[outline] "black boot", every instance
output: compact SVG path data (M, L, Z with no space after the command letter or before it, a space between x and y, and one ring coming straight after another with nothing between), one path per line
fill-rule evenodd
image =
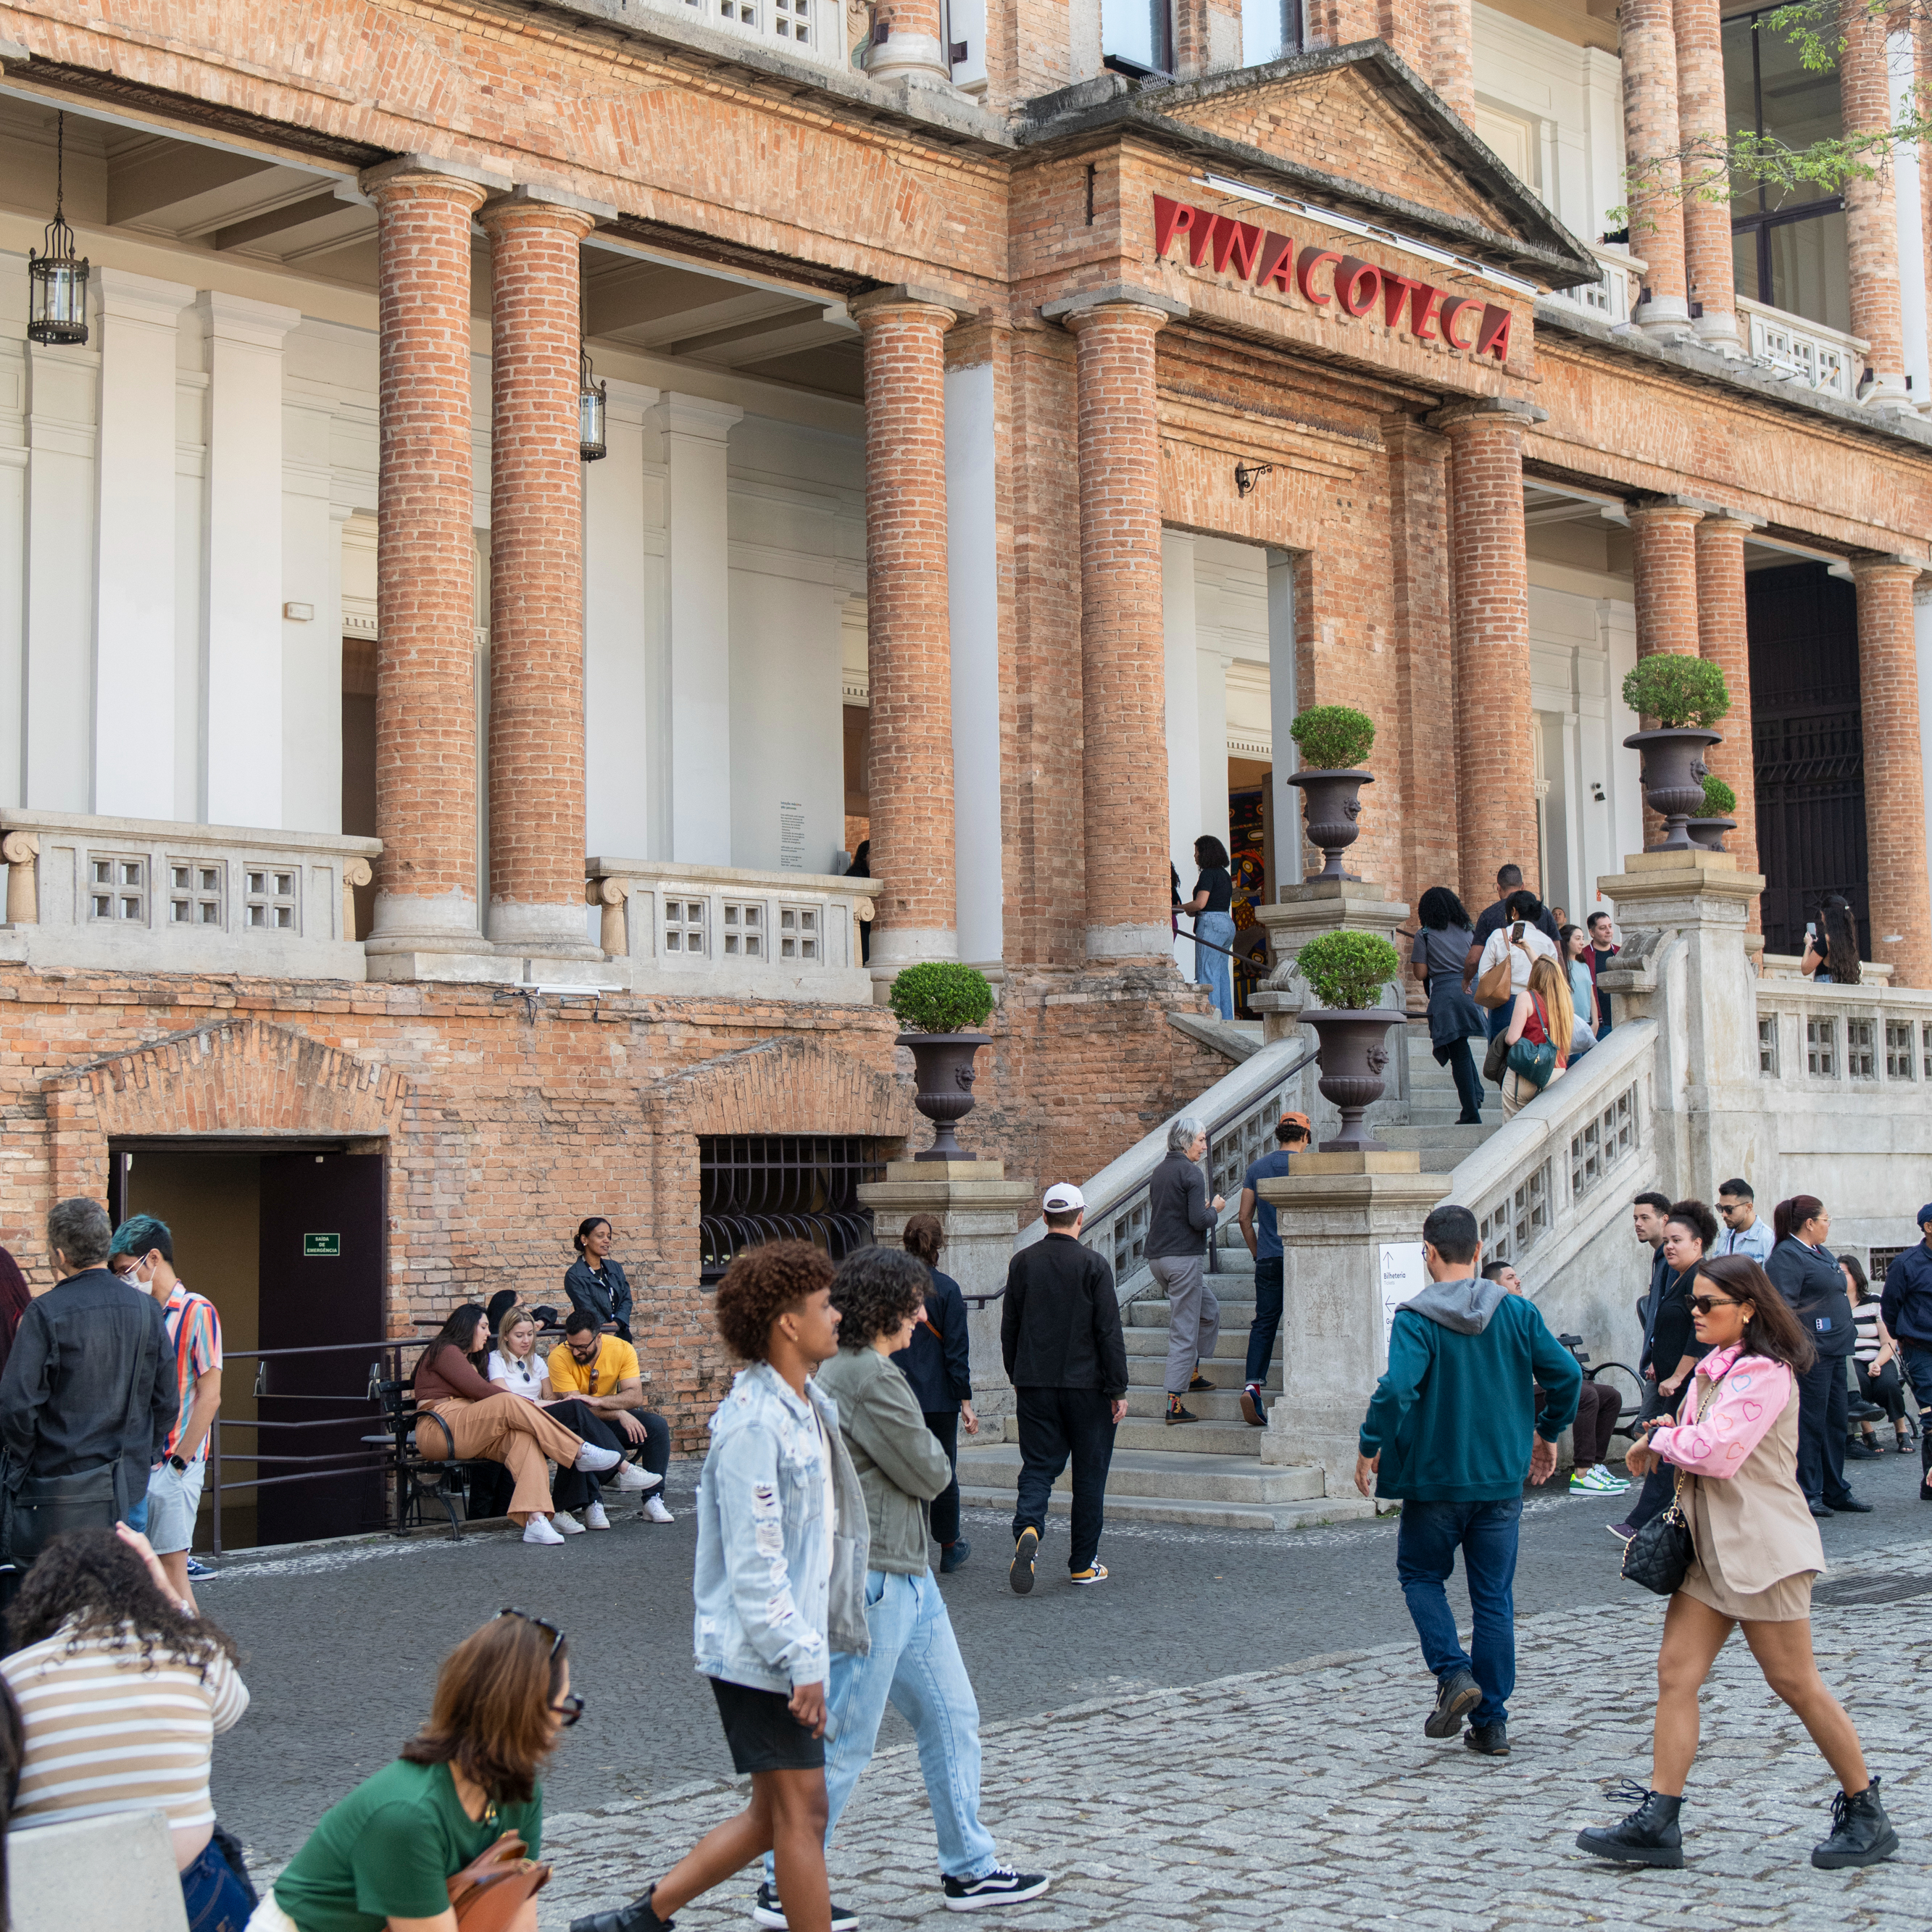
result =
M1919 1494L1921 1501L1932 1502L1932 1434L1927 1433L1922 1421L1918 1424L1922 1462L1922 1485Z
M1684 1862L1678 1820L1682 1798L1649 1790L1624 1778L1605 1794L1615 1800L1641 1799L1639 1807L1616 1826L1587 1828L1579 1834L1575 1843L1583 1851L1616 1862L1680 1869Z
M571 1922L570 1932L670 1932L675 1922L658 1917L652 1907L653 1892L647 1892L644 1896L627 1906L576 1918Z
M1899 1841L1880 1802L1880 1780L1875 1777L1864 1790L1852 1796L1840 1790L1832 1801L1832 1831L1826 1841L1814 1847L1810 1858L1815 1868L1829 1870L1871 1865L1888 1858L1898 1850Z

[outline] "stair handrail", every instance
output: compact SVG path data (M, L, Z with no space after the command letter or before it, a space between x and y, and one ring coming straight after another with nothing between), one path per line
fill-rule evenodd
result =
M1148 1284L1128 1285L1144 1270L1149 1196L1153 1174L1166 1156L1168 1134L1174 1120L1191 1114L1208 1122L1210 1196L1219 1190L1226 1199L1215 1232L1238 1215L1240 1178L1253 1159L1274 1147L1274 1133L1287 1085L1318 1058L1318 1047L1306 1047L1298 1029L1295 1035L1264 1046L1081 1185L1088 1204L1081 1240L1111 1263L1122 1303L1131 1301ZM1016 1252L1044 1237L1045 1222L1036 1219L1016 1240ZM1207 1251L1211 1267L1216 1247L1211 1241Z

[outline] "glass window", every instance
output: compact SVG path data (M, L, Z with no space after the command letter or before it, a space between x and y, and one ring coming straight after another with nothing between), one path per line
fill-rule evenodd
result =
M1768 257L1770 272L1768 302L1778 308L1841 331L1850 332L1845 215L1834 206L1829 212L1767 224L1763 230L1763 254Z
M1241 14L1243 65L1252 67L1300 51L1303 44L1300 0L1243 0Z
M1102 56L1118 57L1139 68L1165 74L1172 72L1172 34L1168 0L1102 0Z

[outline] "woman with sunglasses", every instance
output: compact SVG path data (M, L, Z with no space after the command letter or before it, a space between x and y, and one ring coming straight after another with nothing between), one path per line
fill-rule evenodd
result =
M1616 1795L1642 1801L1619 1824L1585 1829L1576 1841L1581 1850L1616 1862L1676 1868L1684 1864L1679 1819L1684 1785L1698 1747L1700 1691L1735 1624L1742 1628L1768 1684L1802 1720L1840 1780L1830 1835L1812 1851L1813 1865L1827 1870L1880 1863L1898 1848L1851 1720L1819 1675L1813 1654L1810 1618L1813 1578L1825 1568L1820 1539L1794 1474L1798 1444L1798 1381L1817 1352L1784 1298L1754 1261L1735 1255L1702 1261L1690 1304L1697 1340L1709 1351L1697 1364L1676 1421L1647 1423L1648 1441L1632 1444L1625 1460L1634 1472L1672 1466L1694 1552L1666 1612L1658 1662L1652 1783L1647 1790L1626 1780Z
M564 1730L578 1720L584 1700L571 1694L567 1642L556 1624L508 1608L462 1642L441 1666L429 1720L398 1756L327 1811L250 1922L248 1932L457 1932L446 1882L508 1832L523 1840L533 1858L540 1850L544 1804L538 1775ZM508 1932L536 1932L536 1908L533 1898L512 1922Z

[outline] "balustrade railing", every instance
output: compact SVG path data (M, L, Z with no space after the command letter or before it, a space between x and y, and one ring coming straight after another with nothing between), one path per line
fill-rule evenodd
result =
M1758 1058L1760 1079L1786 1090L1789 1106L1797 1109L1835 1097L1870 1100L1886 1094L1897 1100L1932 1105L1932 989L1894 987L1876 978L1852 986L1768 976L1757 982ZM1780 1106L1775 1095L1768 1095L1767 1105Z
M1853 402L1869 344L1861 338L1740 296L1736 303L1741 321L1745 323L1749 356L1810 390Z
M1628 322L1633 305L1634 292L1648 264L1615 244L1591 244L1588 249L1604 271L1601 281L1550 292L1550 299L1563 302L1614 326Z

